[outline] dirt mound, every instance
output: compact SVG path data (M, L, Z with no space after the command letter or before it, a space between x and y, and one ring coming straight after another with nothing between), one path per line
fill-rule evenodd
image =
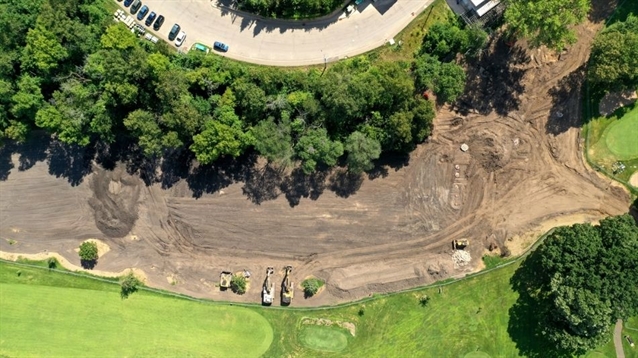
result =
M486 131L479 135L474 136L469 140L470 153L487 172L493 172L504 167L509 161L509 157L511 152L512 140L503 140L494 133L490 133Z
M93 192L93 197L88 202L94 213L95 223L98 229L108 236L116 238L123 237L129 234L135 223L138 217L138 201L140 194L140 187L143 183L138 177L130 176L122 167L118 167L111 171L107 171L96 167L96 172L90 181L90 187Z

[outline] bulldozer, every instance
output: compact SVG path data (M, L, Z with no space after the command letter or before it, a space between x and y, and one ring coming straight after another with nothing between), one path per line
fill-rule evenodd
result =
M294 296L294 283L290 279L290 274L292 271L292 266L285 266L285 275L282 283L281 298L281 302L283 306L289 306Z
M274 267L267 267L266 278L263 284L262 295L262 305L271 305L273 301L274 297L274 284L271 280L270 276L274 273Z
M456 250L462 250L469 246L469 240L467 239L459 239L453 241L453 249Z
M225 290L229 288L231 283L232 277L232 273L227 271L222 271L220 275L220 288L223 290Z

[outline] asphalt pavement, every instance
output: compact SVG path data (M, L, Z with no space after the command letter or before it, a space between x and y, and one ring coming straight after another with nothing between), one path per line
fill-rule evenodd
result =
M169 32L174 23L178 23L187 34L186 42L180 47L187 51L196 41L212 47L213 41L220 41L230 45L228 53L218 53L230 58L251 63L276 66L299 66L326 63L363 53L385 44L404 28L434 0L378 0L374 2L367 0L360 4L355 12L346 17L341 13L311 21L294 21L267 19L237 11L218 5L217 1L146 0L143 4L149 6L150 10L165 16L166 19L161 29L154 35L166 40ZM130 10L123 7L123 2L117 2L128 14Z

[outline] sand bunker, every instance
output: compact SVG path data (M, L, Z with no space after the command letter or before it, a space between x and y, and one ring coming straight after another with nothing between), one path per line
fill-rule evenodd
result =
M637 172L633 174L629 180L629 184L636 188L638 188L638 172Z

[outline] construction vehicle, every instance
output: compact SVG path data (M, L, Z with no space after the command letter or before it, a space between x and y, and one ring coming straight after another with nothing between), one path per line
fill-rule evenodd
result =
M233 276L231 272L226 271L222 271L220 275L220 288L223 290L225 290L229 288L231 283L232 277Z
M285 266L285 275L283 281L282 280L281 301L282 305L286 306L290 305L291 302L294 296L294 283L290 279L290 274L292 271L292 266Z
M274 299L274 284L271 280L270 276L274 273L274 267L267 267L266 278L263 284L262 295L262 305L271 305Z
M456 250L462 250L466 248L469 244L469 240L467 239L459 239L453 241L453 249Z

